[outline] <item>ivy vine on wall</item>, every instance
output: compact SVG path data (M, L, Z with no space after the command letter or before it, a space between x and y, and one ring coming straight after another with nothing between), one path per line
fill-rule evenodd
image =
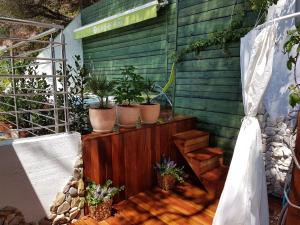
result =
M238 0L236 2L233 8L231 19L229 26L223 30L212 33L206 38L200 39L190 44L188 47L181 50L174 54L172 57L175 62L180 62L186 54L193 53L194 51L197 55L202 51L212 46L216 46L224 50L225 53L228 53L228 44L234 42L239 41L241 37L248 33L253 27L245 27L244 22L246 18L248 12L257 12L259 17L264 18L269 7L270 6L277 3L278 0L244 0L241 4L237 4ZM260 20L258 17L258 21Z
M292 30L288 31L288 39L284 45L283 49L284 53L288 55L287 68L294 71L294 80L295 84L291 85L289 88L290 92L289 99L289 103L293 108L298 104L300 104L300 84L297 78L296 72L297 66L296 68L297 64L300 54L300 27L298 26L297 28Z

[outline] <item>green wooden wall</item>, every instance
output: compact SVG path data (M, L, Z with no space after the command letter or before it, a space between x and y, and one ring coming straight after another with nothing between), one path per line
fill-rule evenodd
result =
M158 17L144 22L98 35L83 39L84 62L88 68L96 73L101 73L113 77L120 76L120 69L125 65L133 65L138 68L138 72L144 76L148 76L163 84L167 81L171 67L172 61L171 56L174 51L187 47L192 42L199 39L208 37L210 33L224 29L230 22L235 0L169 0L170 4L165 9L161 9ZM198 55L192 54L187 55L181 63L177 64L177 76L175 90L175 113L192 115L198 117L198 127L212 133L211 144L225 149L227 158L230 159L243 115L242 96L241 91L239 53L239 43L231 43L229 48L230 55L217 47L212 47ZM111 0L102 0L82 11L82 21L84 25L148 2L152 0L129 0L125 1ZM244 22L247 27L255 20L251 18ZM238 4L244 0L237 0Z

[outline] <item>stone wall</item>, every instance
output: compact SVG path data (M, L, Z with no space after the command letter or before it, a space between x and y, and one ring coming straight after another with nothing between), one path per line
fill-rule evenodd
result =
M291 113L286 117L280 117L276 119L271 119L269 115L265 110L261 110L258 116L260 123L262 131L263 153L265 162L267 182L268 188L268 193L281 197L283 193L284 185L287 179L290 179L291 170L292 154L291 149L295 148L296 135L294 130L296 122L296 113Z
M67 183L65 187L63 188L62 192L57 193L57 195L53 203L50 207L50 215L46 218L42 219L38 225L51 225L68 224L76 222L79 217L83 215L84 199L84 193L83 170L83 162L81 154L76 161L74 167L74 171L73 175Z

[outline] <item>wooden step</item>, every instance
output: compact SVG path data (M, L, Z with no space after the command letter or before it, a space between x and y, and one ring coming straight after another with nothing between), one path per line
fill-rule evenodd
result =
M197 177L207 172L223 165L223 152L221 149L217 148L209 147L205 147L207 148L200 149L186 154L185 157Z
M209 194L214 196L216 198L220 197L221 194L224 187L228 171L228 167L224 166L219 166L221 167L216 168L201 175L199 178L201 182L202 183Z
M195 130L190 130L185 132L179 133L173 136L174 140L176 143L176 144L181 146L180 149L184 155L185 152L186 153L202 148L207 147L209 144L209 133L203 131Z

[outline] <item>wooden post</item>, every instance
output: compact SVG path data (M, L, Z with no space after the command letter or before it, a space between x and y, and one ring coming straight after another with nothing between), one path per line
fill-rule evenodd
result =
M294 166L292 174L291 187L291 191L289 195L290 201L294 204L298 206L300 206L300 170L294 165ZM288 206L287 218L286 223L285 225L300 225L300 210L295 208L291 206ZM296 157L300 162L300 113L298 113L298 117L296 145L295 152Z

